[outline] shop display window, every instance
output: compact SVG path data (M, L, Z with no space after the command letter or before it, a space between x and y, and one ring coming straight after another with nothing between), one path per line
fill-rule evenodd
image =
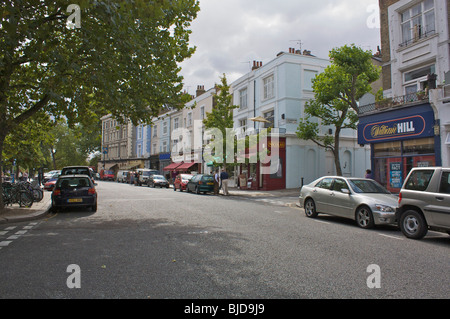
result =
M397 193L399 192L406 177L413 167L428 167L436 165L436 161L434 143L434 138L425 138L421 139L409 140L373 144L373 163L374 167L373 174L373 178L388 189L391 193Z

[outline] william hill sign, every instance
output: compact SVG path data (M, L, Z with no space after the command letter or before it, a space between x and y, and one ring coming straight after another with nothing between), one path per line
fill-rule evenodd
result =
M368 117L360 120L360 124L358 126L358 140L359 144L367 144L388 141L433 136L434 116L433 111L420 114L391 119L385 119L375 116Z

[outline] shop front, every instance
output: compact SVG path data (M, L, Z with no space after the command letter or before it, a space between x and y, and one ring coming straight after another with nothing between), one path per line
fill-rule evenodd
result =
M422 167L437 166L441 165L440 138L439 134L435 134L435 128L439 123L435 119L433 110L429 104L425 104L360 117L360 121L358 127L358 144L371 144L371 162L372 178L376 180L393 193L399 192L406 177L410 170L414 167Z
M282 137L275 140L268 138L267 150L269 155L272 155L272 150L277 147L278 151L278 158L272 158L267 164L260 161L253 163L251 160L258 150L246 150L246 157L250 159L249 163L241 164L238 168L237 177L237 184L241 189L258 190L277 190L286 188L286 138Z

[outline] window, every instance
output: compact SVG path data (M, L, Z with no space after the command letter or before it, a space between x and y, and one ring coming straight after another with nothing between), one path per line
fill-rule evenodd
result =
M333 190L341 192L342 189L349 189L347 183L342 179L335 179L333 186Z
M200 108L200 115L201 119L204 119L205 117L205 108L206 107L202 106Z
M153 137L157 137L157 125L154 125L153 128Z
M269 76L263 79L263 99L268 99L274 97L274 76L272 75Z
M139 144L137 146L137 157L142 157L142 146L143 145Z
M415 94L416 92L425 90L428 85L428 74L433 74L436 72L435 65L431 65L414 70L410 71L404 73L404 78L405 94L407 95L411 94Z
M247 88L246 88L239 91L239 105L241 109L244 109L248 107L247 90Z
M406 46L420 39L435 33L435 19L434 0L426 0L406 10L401 13L401 26L403 41L400 46Z
M162 150L160 151L164 152L162 153L167 152L167 143L168 142L164 141L162 143Z
M333 180L332 178L324 178L315 185L315 187L317 187L325 189L331 189L331 187Z
M450 172L443 172L442 175L441 179L439 192L442 193L450 194Z
M317 72L316 71L306 70L304 72L304 90L313 90L313 81L317 74Z
M192 125L192 112L189 112L187 115L187 127L193 126Z
M174 129L178 129L179 127L179 118L175 118L174 121Z
M247 128L247 119L243 119L239 120L239 127L243 129L243 132L245 132Z
M168 131L168 127L167 122L163 122L163 135L167 135Z
M270 122L265 122L264 124L264 128L267 128L274 127L274 111L273 110L263 113L263 117Z
M433 176L434 170L417 170L412 173L411 174L407 182L406 181L405 189L412 190L425 191L430 181L432 176Z
M141 124L139 127L138 125L138 139L142 139L142 132L143 128Z

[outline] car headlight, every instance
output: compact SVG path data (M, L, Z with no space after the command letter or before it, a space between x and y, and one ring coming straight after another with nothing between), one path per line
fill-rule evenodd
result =
M380 204L376 204L375 207L376 207L378 211L383 212L387 212L391 213L395 212L395 208L390 206Z

